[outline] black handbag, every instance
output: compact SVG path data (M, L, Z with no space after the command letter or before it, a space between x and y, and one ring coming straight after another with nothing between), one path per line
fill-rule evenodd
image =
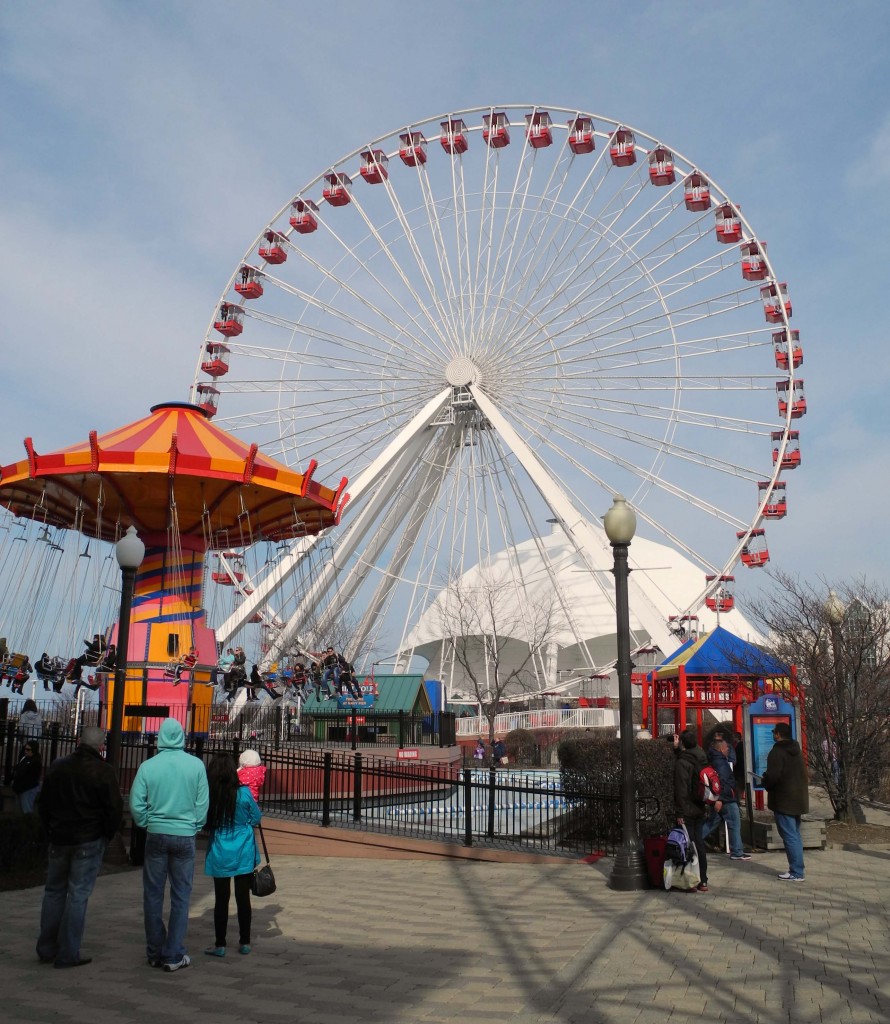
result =
M266 863L255 868L253 874L251 882L251 893L257 897L265 897L274 893L277 887L269 858L262 826L258 825L259 829Z

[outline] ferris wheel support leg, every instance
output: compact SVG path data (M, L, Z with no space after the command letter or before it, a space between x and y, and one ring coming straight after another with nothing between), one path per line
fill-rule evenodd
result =
M350 489L351 500L346 509L347 514L352 513L363 496L379 478L380 474L400 456L418 434L427 428L441 410L450 396L452 389L446 388L427 404L374 460L352 485ZM217 639L224 645L243 627L256 612L292 575L306 556L319 541L319 534L301 541L296 548L262 583L217 630Z
M452 434L446 430L440 436L437 444L426 452L430 465L439 467L437 473L429 472L419 486L404 488L387 535L391 536L398 524L408 520L388 565L358 625L353 638L356 650L361 647L374 627L378 617L417 543L426 516L430 510L447 476L457 451ZM375 549L382 550L385 545L384 538L375 538ZM398 649L402 651L404 644L404 635Z
M548 507L559 520L566 535L592 573L610 572L612 561L611 548L603 530L596 530L575 508L568 496L494 404L476 384L469 388L478 407L519 461ZM631 577L629 585L633 610L640 624L649 634L650 639L667 655L676 647L676 641L668 629L665 620L641 586Z
M348 533L338 545L337 553L341 564L356 550L373 523L379 509L408 474L418 455L427 444L423 436L451 397L451 388L447 387L434 397L396 436L378 457L374 459L350 489L351 500L346 510L354 516L356 507L362 508L361 516L352 524ZM281 650L295 638L308 610L313 607L336 580L338 565L328 565L288 622L278 640L278 645ZM258 589L238 610L237 615L243 625L268 593L264 587ZM383 488L378 487L366 505L363 500L385 473L386 477ZM224 626L228 625L237 616L232 616Z

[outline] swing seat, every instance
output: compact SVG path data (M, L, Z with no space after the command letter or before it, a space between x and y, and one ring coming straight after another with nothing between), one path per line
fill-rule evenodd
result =
M2 668L2 678L7 679L11 682L25 682L30 676L30 671L24 671L25 666L29 664L27 655L20 653L11 653Z
M180 667L180 661L172 661L164 668L164 677L170 679L176 679L178 676L178 670Z

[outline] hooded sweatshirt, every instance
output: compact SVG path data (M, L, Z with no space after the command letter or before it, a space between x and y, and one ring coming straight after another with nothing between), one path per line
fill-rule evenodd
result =
M774 812L793 816L799 816L808 812L809 806L808 783L806 769L800 746L796 740L777 740L769 752L767 759L767 768L762 779L762 783L768 794L767 807Z
M209 793L205 767L200 759L184 752L185 734L179 722L169 717L161 725L158 736L158 752L140 766L133 783L130 795L130 807L135 824L146 829L150 833L193 837L204 825L208 811Z

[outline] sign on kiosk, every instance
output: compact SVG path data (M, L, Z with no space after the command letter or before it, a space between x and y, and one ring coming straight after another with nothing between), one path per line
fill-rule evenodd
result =
M748 764L749 780L753 790L762 791L760 780L766 769L767 756L774 743L772 733L777 723L785 723L791 726L793 738L800 739L800 725L799 708L794 704L785 700L777 694L766 694L745 708L745 739Z
M412 760L419 759L419 748L402 748L397 751L397 758L400 760Z

